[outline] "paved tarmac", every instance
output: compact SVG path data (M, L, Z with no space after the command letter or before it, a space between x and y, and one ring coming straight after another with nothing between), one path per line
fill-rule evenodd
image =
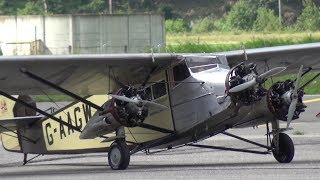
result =
M139 153L132 155L130 165L126 171L117 171L111 170L107 163L107 153L76 155L47 155L39 157L29 164L22 166L22 154L7 152L0 146L0 179L89 179L269 179L319 179L320 175L320 118L315 117L320 111L320 101L306 103L309 107L307 111L302 115L300 120L293 122L292 127L295 129L287 132L293 139L295 146L295 156L293 161L289 164L280 164L274 159L272 155L261 155L233 152L205 149L200 149L193 147L185 147L150 155ZM249 149L254 150L264 150L250 144L233 139L222 135L218 135L200 143L210 145ZM261 143L266 143L264 125L257 128L235 129L228 131L230 132ZM316 99L320 96L308 96L304 100Z

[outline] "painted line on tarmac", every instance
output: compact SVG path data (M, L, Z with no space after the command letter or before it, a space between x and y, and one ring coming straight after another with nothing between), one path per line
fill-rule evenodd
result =
M238 140L236 139L231 137L221 136L215 136L211 137L202 141L205 141L203 142L208 141L215 141L220 140L218 141L225 140ZM309 134L299 135L295 135L289 134L290 137L299 138L320 138L320 134ZM253 140L261 139L265 139L266 137L267 136L259 135L243 135L240 137Z
M310 103L320 101L320 98L316 98L317 99L306 100L302 102L304 103Z

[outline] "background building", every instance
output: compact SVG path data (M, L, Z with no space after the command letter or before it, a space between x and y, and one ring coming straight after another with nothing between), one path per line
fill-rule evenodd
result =
M60 54L113 53L131 53L146 52L153 48L157 49L161 47L165 47L165 35L164 16L156 14L136 14L132 15L63 15L41 16L0 16L0 37L1 47L4 55L18 55L41 54Z

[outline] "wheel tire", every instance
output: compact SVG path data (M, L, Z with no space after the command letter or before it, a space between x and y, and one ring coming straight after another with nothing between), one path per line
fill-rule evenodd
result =
M292 140L288 135L283 133L279 133L279 152L278 152L275 150L273 150L273 155L276 160L280 163L290 163L292 160L294 156L294 145ZM272 143L272 147L275 147L274 142L273 140Z
M108 162L110 166L113 170L123 170L127 168L129 164L130 160L130 152L128 147L124 140L118 140L114 142L113 142L108 153Z

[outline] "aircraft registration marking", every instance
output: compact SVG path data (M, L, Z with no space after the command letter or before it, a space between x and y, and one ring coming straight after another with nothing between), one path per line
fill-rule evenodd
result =
M107 147L110 143L102 143L100 138L84 140L79 139L80 133L53 120L47 119L42 123L43 131L44 131L43 135L46 145L47 151L54 150L74 150L81 149L100 148ZM54 115L63 121L64 121L80 129L83 129L96 110L80 102L78 102L67 108L61 111ZM95 102L99 106L108 100L108 96L104 95L96 95L88 98L89 101Z

